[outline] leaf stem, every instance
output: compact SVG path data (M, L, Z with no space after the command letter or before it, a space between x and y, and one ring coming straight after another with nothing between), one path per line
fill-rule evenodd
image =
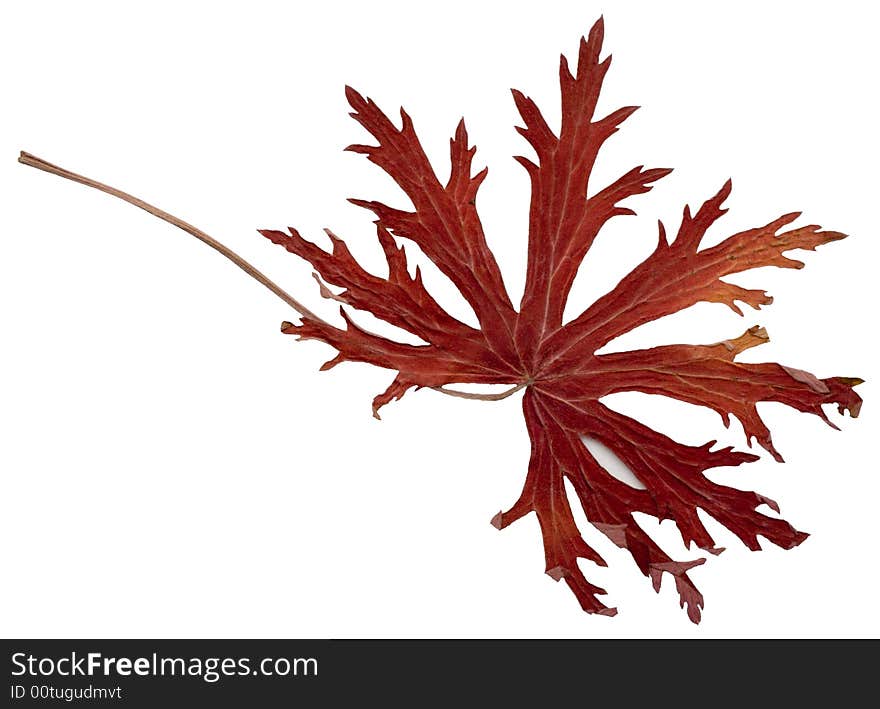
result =
M255 267L231 249L191 224L152 205L126 192L52 164L23 150L17 162L71 180L114 196L137 207L190 234L217 251L244 271L272 292L302 316L327 324L329 324L294 298Z
M130 194L118 189L53 164L22 150L17 162L44 171L98 190L118 198L151 214L195 237L225 257L287 304L301 316L331 327L330 323L321 318L297 300L245 259L228 247L189 223ZM527 386L528 382L523 382L508 390L495 394L478 394L449 389L443 386L430 387L444 394L460 398L489 401L498 401L508 397Z
M488 394L489 393L472 393L449 389L444 386L436 386L431 388L447 395L466 399L488 401L499 401L505 399L530 385L531 381L523 381L515 386L507 390L501 392Z

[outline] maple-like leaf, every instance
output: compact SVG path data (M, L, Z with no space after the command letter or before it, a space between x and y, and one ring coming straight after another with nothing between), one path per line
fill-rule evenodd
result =
M411 212L374 201L350 200L372 212L388 266L388 277L373 275L360 266L342 241L328 230L333 252L323 250L292 229L260 233L312 264L318 274L322 294L414 334L427 344L402 344L359 328L343 306L344 330L307 314L300 324L284 323L282 332L328 343L339 353L324 368L355 360L397 371L394 381L373 403L374 412L411 389L460 383L509 384L524 387L523 408L532 449L523 493L511 508L491 520L499 529L534 511L543 537L547 575L565 581L587 613L616 614L597 597L606 592L588 581L579 567L579 557L605 566L603 558L584 541L573 517L565 486L568 479L590 523L630 554L657 590L664 572L671 575L690 619L698 623L704 600L687 573L705 560L675 561L635 522L634 512L675 520L684 542L715 554L720 551L697 515L703 509L756 551L759 535L788 550L807 538L785 521L757 511L763 505L779 510L768 498L715 483L705 476L709 469L755 461L758 456L728 448L713 450L715 440L698 447L682 444L602 404L601 397L626 390L658 394L714 409L728 425L731 414L740 420L746 433L781 462L756 403L774 400L827 419L821 405L832 402L856 417L861 401L852 388L861 380L842 377L820 379L799 369L772 363L750 364L735 361L740 352L768 341L764 328L752 327L739 337L703 346L671 345L611 354L596 354L606 343L638 326L703 301L725 304L741 315L737 301L757 308L772 301L766 293L725 282L722 277L766 265L800 269L804 264L783 254L794 249L810 249L845 236L816 226L788 227L800 215L786 214L764 226L731 235L716 246L700 249L706 230L722 216L730 181L694 213L686 207L675 239L670 242L661 223L657 248L613 289L565 325L562 314L576 273L600 229L613 217L635 213L621 202L646 191L670 169L636 167L598 190L588 183L599 149L636 107L625 107L597 120L593 113L611 57L599 61L604 27L600 18L580 45L576 74L563 55L560 65L562 119L556 134L532 100L514 89L513 98L526 126L518 129L535 151L537 162L518 156L531 181L527 277L518 312L506 292L497 262L487 245L474 201L487 170L471 175L474 155L463 120L450 141L451 175L445 184L437 177L417 137L411 118L402 110L399 128L371 101L349 87L345 90L355 118L378 144L348 146L388 172L412 202ZM417 268L411 277L405 253L394 237L411 240L450 279L475 312L480 328L470 327L448 314L427 291ZM584 446L585 435L601 441L630 468L646 489L632 488L609 473Z
M661 222L657 246L649 257L576 318L563 324L563 312L577 271L601 228L615 216L635 213L621 203L650 189L669 169L636 167L601 189L588 183L599 149L636 108L627 106L597 120L593 115L610 58L599 61L604 27L600 18L580 45L576 74L560 59L561 126L555 134L531 99L514 90L513 97L525 125L518 129L537 154L537 162L518 156L531 181L527 275L524 294L518 311L506 292L499 267L486 242L475 203L486 169L472 175L474 153L462 120L450 142L451 173L445 184L438 179L404 110L399 128L369 99L346 87L354 117L378 143L348 146L388 172L411 201L412 211L360 199L350 201L373 212L389 274L377 277L360 266L341 239L328 231L333 251L325 251L292 229L260 233L313 265L322 295L340 302L344 329L324 321L234 252L199 229L131 195L23 152L20 162L112 194L180 228L214 248L278 296L303 317L300 324L282 323L283 332L329 344L338 352L323 368L347 361L363 362L398 372L388 388L373 400L373 413L413 388L430 387L465 398L500 399L522 390L525 421L531 441L531 455L523 491L511 508L491 520L500 529L534 511L541 527L548 575L569 585L585 612L615 615L598 597L606 592L589 582L578 565L581 558L605 566L603 558L585 542L574 520L565 482L570 484L590 523L628 553L658 591L664 572L671 575L690 619L698 623L704 600L687 573L705 560L674 561L636 522L634 512L675 521L684 542L714 554L720 551L697 514L702 509L740 538L749 549L760 550L759 535L787 550L807 538L784 520L757 511L763 504L778 512L777 504L764 496L715 483L705 476L710 469L756 461L759 456L731 449L682 444L601 403L608 394L630 391L658 394L715 410L728 426L731 416L778 461L782 460L755 405L772 400L829 421L821 406L831 403L857 417L862 400L852 389L860 379L843 377L822 378L782 364L737 362L737 354L768 341L764 328L756 327L722 342L703 345L666 345L643 350L597 354L607 343L641 325L701 302L723 303L741 315L737 302L757 308L772 301L764 291L744 289L722 278L765 265L800 269L804 264L784 254L795 249L812 249L845 236L816 226L789 227L799 214L786 214L763 226L734 234L712 247L700 248L707 230L723 215L730 181L695 212L686 207L675 238L670 242ZM471 327L448 314L427 291L417 267L413 276L398 238L411 240L452 282L475 312L480 327ZM344 306L367 312L422 339L423 345L396 342L358 327ZM587 449L584 437L600 441L618 456L645 487L639 490L612 476ZM447 384L464 383L513 385L501 394L475 395L448 389Z

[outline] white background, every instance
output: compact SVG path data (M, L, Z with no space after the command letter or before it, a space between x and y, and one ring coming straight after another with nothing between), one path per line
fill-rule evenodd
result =
M748 3L498 2L390 3L6 3L0 21L2 64L2 306L0 494L0 633L7 636L572 637L877 636L877 513L878 503L876 353L878 52L869 3ZM336 310L318 297L308 266L258 236L255 228L294 225L326 247L321 227L337 230L369 268L382 267L369 214L344 201L350 195L407 204L390 180L362 157L340 150L366 136L347 115L342 86L350 82L392 113L405 104L441 177L447 174L448 137L462 114L490 174L478 198L484 224L516 303L523 287L528 185L511 154L526 153L508 87L522 88L558 121L557 61L604 11L607 49L615 54L599 113L630 103L643 105L602 153L593 184L600 185L637 164L676 167L649 195L629 201L640 216L619 219L600 236L576 285L568 314L575 315L652 249L658 216L674 229L684 202L700 203L732 175L731 212L710 234L710 241L790 211L853 236L807 256L805 271L762 269L735 280L771 291L776 304L740 319L719 305L702 305L629 334L614 346L718 341L762 323L773 339L747 358L782 362L823 375L862 376L866 408L858 421L833 415L843 432L776 404L760 406L787 465L763 461L715 477L779 499L785 517L812 536L794 551L749 552L717 525L711 528L727 552L692 573L707 602L702 626L690 625L667 578L658 596L628 557L578 517L589 541L610 561L609 569L583 568L621 611L615 619L583 615L569 590L544 576L540 535L533 515L498 533L488 520L518 496L530 451L517 397L492 405L417 391L385 409L382 423L370 417L370 400L394 375L356 363L318 374L331 348L278 334L279 322L293 316L284 304L191 237L117 200L15 163L20 148L125 189L196 224L242 253L310 306L331 318ZM633 394L610 403L687 442L745 443L738 423L725 432L716 414L686 405ZM474 319L437 271L428 269L428 286L461 318ZM673 528L645 523L676 559L691 558Z

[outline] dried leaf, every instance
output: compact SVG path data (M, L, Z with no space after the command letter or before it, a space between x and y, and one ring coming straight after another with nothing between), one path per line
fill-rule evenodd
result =
M435 175L405 111L399 128L369 99L347 87L353 117L378 141L376 145L350 145L389 174L412 201L412 212L365 200L350 200L375 214L379 241L387 257L388 277L372 275L359 266L341 240L328 232L334 249L329 254L295 232L262 231L269 239L310 262L320 277L323 294L413 333L428 344L417 346L397 343L358 328L343 308L346 330L305 317L300 325L285 323L283 332L328 343L339 352L327 367L348 359L398 371L391 386L373 401L374 411L414 387L435 387L452 383L527 384L522 406L533 450L525 484L517 503L491 520L499 529L534 511L544 540L547 575L567 583L586 612L615 615L598 597L606 592L588 582L577 559L606 563L584 540L573 517L564 482L569 480L590 522L616 545L629 551L639 569L659 588L663 573L671 575L691 621L699 622L703 601L688 572L705 560L675 561L634 521L634 511L676 522L684 543L715 554L721 552L696 513L701 508L734 533L749 549L760 550L759 535L788 550L807 538L788 523L757 511L764 504L778 511L775 501L713 482L704 475L711 469L755 461L756 454L682 444L600 403L601 397L624 390L659 394L716 410L728 426L732 415L741 421L747 436L782 461L755 404L773 400L827 420L821 405L831 403L857 417L861 401L852 388L859 379L837 377L822 379L794 367L771 363L749 364L735 361L740 352L768 341L766 330L754 326L738 337L704 346L674 345L603 355L596 354L606 343L643 324L701 302L723 303L741 315L737 301L758 308L771 302L768 294L727 283L723 277L758 267L802 268L802 263L784 254L795 249L812 249L845 236L816 226L789 227L799 214L786 214L764 226L734 234L715 246L700 248L707 230L726 212L721 206L732 189L729 181L694 213L686 206L676 237L670 242L661 223L655 252L579 316L563 325L563 312L575 275L601 227L615 216L635 213L620 203L649 189L671 170L638 166L599 190L588 183L600 146L636 108L627 106L596 120L593 114L610 59L599 60L604 28L601 19L581 42L575 75L561 58L562 121L555 134L533 101L515 89L512 94L525 126L518 129L537 154L537 161L518 156L531 181L527 278L519 312L512 307L495 260L486 243L474 200L487 170L471 175L474 152L462 120L450 143L451 175L445 186ZM427 291L419 275L410 278L406 257L395 238L410 239L449 277L476 313L479 330L450 317ZM612 449L646 487L638 490L618 480L600 465L582 442L589 435ZM322 282L344 289L333 295Z
M367 363L397 372L389 387L373 400L373 413L414 388L429 387L462 397L498 400L524 389L523 410L532 449L523 491L512 507L491 519L499 530L534 511L543 537L547 575L565 581L587 613L616 614L598 598L606 592L587 581L578 560L606 563L584 540L574 520L565 482L570 484L591 525L628 553L657 590L664 573L671 575L690 620L699 622L704 600L688 573L706 559L674 560L636 523L635 512L674 521L687 548L693 544L714 555L721 551L697 515L702 509L754 550L760 549L759 536L787 550L807 538L785 521L758 511L763 504L779 513L778 504L763 495L718 484L706 477L707 470L756 461L759 456L725 447L684 445L602 404L603 396L629 391L657 394L715 410L727 426L733 416L741 422L749 444L754 439L778 461L783 461L757 408L758 402L777 402L820 417L834 427L821 406L831 403L856 418L862 401L852 389L862 380L848 377L819 378L791 365L737 362L740 353L768 341L767 331L756 325L737 337L707 345L665 345L642 350L597 354L607 343L637 327L700 302L721 303L742 315L738 302L757 308L772 301L764 291L743 288L723 280L726 276L761 267L801 268L804 264L785 254L795 249L812 249L845 236L813 225L790 227L800 214L788 213L763 226L733 234L714 246L701 248L707 230L721 218L732 185L729 181L694 213L686 206L674 240L670 241L661 222L655 251L575 319L563 324L563 313L576 274L601 228L613 217L635 213L622 202L646 191L670 169L636 167L599 189L588 183L600 147L636 108L627 106L596 120L594 112L610 58L599 61L604 27L600 18L580 46L576 73L561 57L561 125L555 134L533 101L515 89L512 95L525 125L518 129L535 151L536 161L518 156L531 182L526 286L518 311L511 302L477 214L476 197L487 170L472 174L475 153L462 120L450 142L450 176L444 185L431 167L408 115L401 110L400 129L373 102L347 87L352 115L377 142L348 146L386 171L410 199L412 212L361 199L350 200L374 213L378 240L387 261L387 275L372 275L357 262L342 239L327 231L333 249L328 253L292 229L261 231L269 239L312 264L322 297L339 302L344 328L324 321L226 246L190 224L131 195L23 152L18 161L116 196L180 228L225 256L303 316L300 324L283 322L282 332L327 343L337 352L321 369L347 361ZM479 326L473 328L450 315L427 291L418 268L412 276L400 238L411 240L451 280L475 313ZM618 480L595 459L583 442L588 436L612 450L645 487L639 490ZM404 344L356 326L348 310L362 310L419 338L424 344ZM513 386L501 394L474 395L446 388L461 382Z

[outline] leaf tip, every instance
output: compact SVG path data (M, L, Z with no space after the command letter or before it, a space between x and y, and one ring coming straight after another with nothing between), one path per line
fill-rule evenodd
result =
M776 462L781 463L786 463L783 457L775 447L769 434L764 440L760 441L761 446L765 448L771 455Z
M810 536L809 534L804 532L796 531L793 539L791 544L788 548L790 549L800 545L802 543Z
M759 505L763 504L768 506L771 509L778 514L780 513L780 507L776 501L768 497L756 493Z
M365 102L364 97L351 86L346 84L344 88L345 96L350 105L357 110L357 106L354 104L361 104Z
M589 32L588 39L582 38L582 42L596 43L597 41L600 45L604 36L604 15L600 14L599 18L594 23Z
M337 355L323 364L319 369L319 371L325 371L329 370L333 368L344 361L344 357L341 355Z

